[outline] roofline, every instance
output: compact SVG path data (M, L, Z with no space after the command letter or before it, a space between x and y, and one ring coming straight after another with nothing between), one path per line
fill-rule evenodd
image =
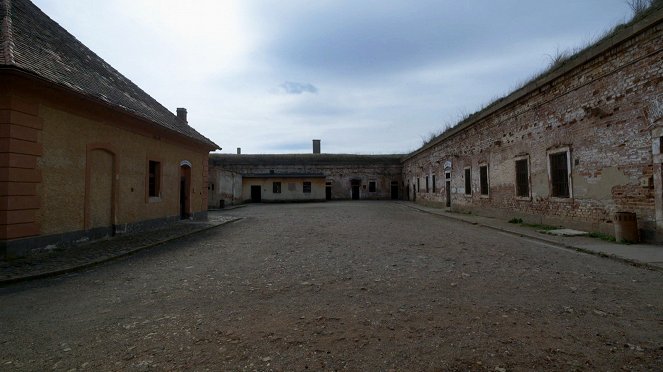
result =
M14 65L0 65L0 72L6 72L31 79L40 83L65 91L70 94L80 97L89 101L103 106L153 126L157 129L168 132L168 133L195 143L203 145L212 151L223 149L211 140L207 143L185 135L160 124L143 116L137 114L118 105L114 105L110 103L91 95L79 92L65 85L53 82L33 72L26 70Z
M659 5L651 13L640 20L625 24L623 29L618 31L613 35L594 44L581 51L559 66L495 102L483 109L476 112L458 124L429 143L403 157L402 161L404 162L439 144L445 140L470 127L475 125L487 117L566 74L570 71L579 67L598 57L618 45L648 30L663 20L663 6Z
M360 154L335 154L331 153L321 154L306 153L274 154L228 154L212 153L209 160L213 161L226 162L226 165L259 165L265 163L270 163L265 165L276 165L273 160L281 160L294 163L301 162L301 163L325 165L331 162L339 163L348 162L361 161L374 160L382 163L386 166L402 166L402 160L403 154L362 155Z
M326 178L326 175L320 173L310 174L289 174L267 173L265 174L243 174L242 177L245 178Z

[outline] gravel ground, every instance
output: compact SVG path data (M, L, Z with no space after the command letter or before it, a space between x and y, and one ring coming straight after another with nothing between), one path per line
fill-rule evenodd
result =
M256 205L223 213L246 219L76 274L0 288L0 370L173 370L340 370L657 370L663 365L663 274L598 257L582 254L424 213L390 202L333 202L321 204Z
M216 214L205 221L179 221L168 226L150 231L116 236L111 239L103 239L66 247L46 249L41 252L34 252L29 256L8 261L0 261L0 284L13 280L67 270L104 261L128 254L144 248L234 221L233 217Z

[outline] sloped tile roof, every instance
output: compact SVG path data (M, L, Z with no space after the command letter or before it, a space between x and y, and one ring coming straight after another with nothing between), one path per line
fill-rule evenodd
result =
M171 112L89 49L28 0L0 0L0 15L2 19L0 26L0 67L13 67L38 76L52 83L108 104L116 108L137 116L215 149L220 148L216 144L179 119Z

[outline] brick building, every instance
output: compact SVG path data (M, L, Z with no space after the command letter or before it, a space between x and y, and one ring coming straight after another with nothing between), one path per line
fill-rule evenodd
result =
M663 9L654 7L645 16L619 28L611 35L573 57L561 65L470 117L404 158L404 179L409 198L423 203L506 218L521 218L529 222L561 225L612 234L615 211L636 213L642 239L663 242L663 157L662 153L663 135Z
M0 254L9 256L26 254L33 249L99 237L152 226L183 218L205 218L207 209L207 175L208 153L219 147L187 124L186 110L179 108L176 116L110 66L27 0L0 1L0 185Z
M364 155L311 153L313 154L283 154L257 155L211 154L209 162L209 204L211 208L217 208L221 205L229 205L251 201L258 202L284 202L365 199L375 200L382 199L399 199L402 192L402 167L400 159L404 155ZM314 142L314 152L319 152L319 142Z

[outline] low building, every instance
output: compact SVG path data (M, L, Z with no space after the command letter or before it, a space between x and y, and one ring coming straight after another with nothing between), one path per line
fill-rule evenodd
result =
M644 16L618 28L610 35L528 84L484 109L404 158L404 178L410 198L418 202L509 219L522 219L532 223L560 225L613 234L616 212L635 213L642 239L649 241L663 241L663 50L663 10L657 2Z
M286 202L340 200L377 200L400 199L403 194L401 155L377 155L325 154L319 153L320 145L319 141L314 141L314 154L211 154L209 162L209 208L248 202Z
M0 1L0 198L0 249L3 256L24 255L35 249L101 237L154 226L183 218L205 218L207 209L208 153L219 147L187 124L186 110L178 108L176 116L91 51L28 0Z

